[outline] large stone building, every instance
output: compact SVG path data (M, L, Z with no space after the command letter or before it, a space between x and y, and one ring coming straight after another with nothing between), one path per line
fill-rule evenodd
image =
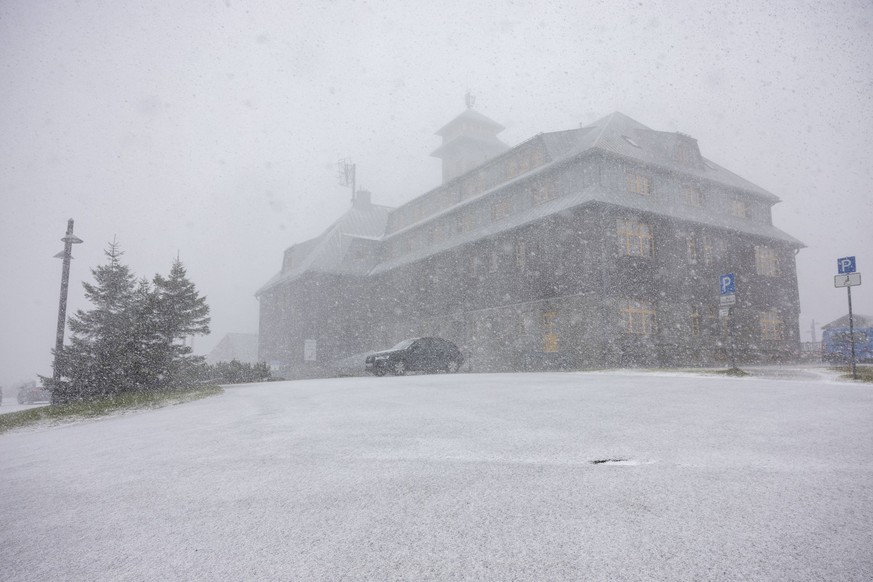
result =
M797 351L799 303L794 256L804 244L772 225L771 208L779 198L703 157L694 138L680 133L655 131L617 112L585 127L538 135L510 149L495 137L503 127L470 108L439 131L444 143L433 154L443 160L443 184L396 209L372 204L368 193L360 193L350 210L320 236L286 249L280 272L257 292L261 307L259 355L289 378L332 373L336 362L413 336L440 335L460 345L472 371L567 369L591 367L709 365L729 361L729 332L733 334L738 361L770 361L789 357ZM738 300L729 319L720 317L718 277L726 272L736 274Z

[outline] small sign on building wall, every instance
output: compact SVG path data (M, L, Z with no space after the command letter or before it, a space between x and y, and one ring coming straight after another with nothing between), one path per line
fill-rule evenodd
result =
M316 361L316 356L317 340L308 339L304 341L304 361Z

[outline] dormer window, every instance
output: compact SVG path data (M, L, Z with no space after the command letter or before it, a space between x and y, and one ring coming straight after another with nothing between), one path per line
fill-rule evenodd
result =
M497 221L507 217L510 215L511 211L510 203L509 199L505 198L498 201L492 205L491 210L491 217L493 221Z
M681 164L688 165L693 165L697 162L695 153L689 143L679 143L675 150L675 160Z
M534 183L532 191L532 201L534 205L541 204L553 199L555 196L554 186L551 182L543 181L538 181Z
M629 172L626 177L627 181L628 191L634 193L646 196L650 195L652 191L652 180L650 177L634 172Z
M689 185L684 185L682 188L682 197L683 201L687 206L702 207L703 205L703 194L699 188Z
M699 168L703 168L703 161L695 139L685 134L677 133L677 138L673 151L673 160L679 164Z
M748 205L747 201L743 198L739 196L734 196L731 201L731 205L730 210L732 215L737 217L744 218L748 218Z

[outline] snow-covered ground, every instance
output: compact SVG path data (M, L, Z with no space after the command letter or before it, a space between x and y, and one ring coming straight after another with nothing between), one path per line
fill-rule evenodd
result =
M492 374L337 379L228 387L224 395L178 406L72 425L28 429L0 435L0 580L873 580L873 386L829 380L826 373L806 372L741 378L655 373Z

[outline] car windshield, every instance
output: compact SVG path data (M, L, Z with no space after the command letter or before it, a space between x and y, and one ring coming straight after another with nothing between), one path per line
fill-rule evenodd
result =
M402 341L391 348L393 350L402 350L407 348L413 344L415 340L413 339L408 339Z

